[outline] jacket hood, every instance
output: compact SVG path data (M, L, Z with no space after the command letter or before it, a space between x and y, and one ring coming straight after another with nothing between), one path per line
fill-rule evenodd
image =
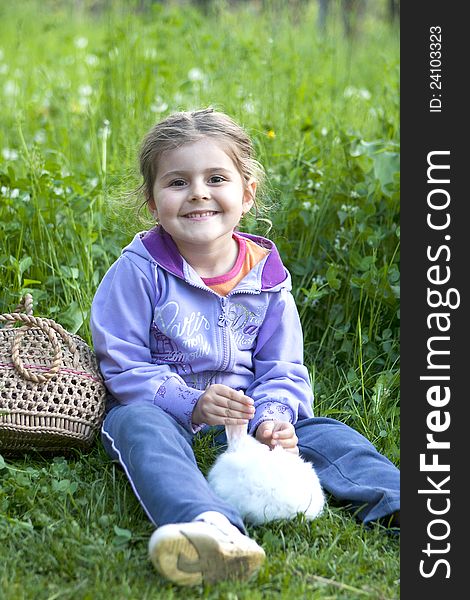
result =
M145 260L155 262L161 267L181 279L185 279L185 262L171 236L160 225L146 232L138 233L130 244L122 250L132 259L128 254L133 254ZM275 244L269 239L237 231L234 235L252 241L269 251L268 257L259 264L262 269L261 278L261 291L272 291L283 283L282 287L291 288L290 276L283 264Z

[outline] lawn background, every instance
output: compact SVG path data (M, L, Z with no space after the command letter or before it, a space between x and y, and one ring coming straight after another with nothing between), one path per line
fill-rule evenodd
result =
M141 201L128 193L139 186L136 153L141 137L155 121L174 111L211 105L227 112L243 125L253 138L270 180L264 195L269 208L262 216L273 224L268 234L276 243L293 277L294 292L305 334L305 359L315 392L315 414L337 418L358 429L394 462L399 465L399 27L388 19L387 1L370 0L351 37L345 33L339 2L334 1L325 30L318 29L318 2L0 2L0 312L11 312L24 292L32 292L37 314L55 319L90 342L88 325L90 302L104 272L135 232L149 226L145 212L137 210ZM0 594L7 598L398 598L398 541L380 526L367 530L357 523L346 508L331 503L325 515L310 525L301 520L249 529L266 549L269 560L257 579L250 585L225 585L181 591L157 577L146 558L146 544L152 530L121 472L110 465L98 443L89 454L47 459L39 456L0 459ZM214 455L208 440L198 440L196 453L205 471ZM266 235L270 224L266 220L247 221L246 230Z

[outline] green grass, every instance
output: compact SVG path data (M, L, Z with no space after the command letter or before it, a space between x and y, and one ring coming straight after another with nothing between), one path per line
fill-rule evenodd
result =
M341 20L335 14L323 36L316 30L317 2L305 3L300 15L281 2L239 3L235 8L216 1L206 14L188 4L168 3L141 12L139 2L109 2L102 11L99 2L28 2L0 4L3 37L0 43L0 230L0 312L11 312L26 291L34 293L37 315L50 316L90 342L88 320L91 301L101 277L134 232L145 227L145 216L123 199L138 185L136 154L141 137L152 123L173 111L213 105L229 113L247 128L270 178L264 197L271 208L265 216L273 222L268 236L275 240L291 273L305 336L305 358L315 391L315 414L338 418L358 429L399 465L399 69L398 31L384 21L386 1L371 2L359 36L349 41L343 34ZM36 456L0 461L0 595L8 598L227 598L398 598L399 542L379 527L368 530L357 523L346 508L331 504L325 515L310 524L298 521L249 529L265 548L269 559L256 581L249 585L225 585L183 592L159 579L146 559L146 543L152 529L121 472L109 463L98 443L89 454L52 459ZM204 469L214 457L207 443L199 440L197 454ZM246 223L247 230L266 233L266 222L252 219Z
M0 595L8 600L67 598L71 599L122 598L247 598L398 598L398 541L379 526L368 530L354 521L343 508L330 506L322 517L310 524L302 519L249 528L250 534L266 549L267 561L254 584L223 584L180 591L157 575L147 559L147 544L152 528L131 490L122 471L110 463L102 450L97 447L90 456L47 459L29 456L9 464L0 471L2 486L0 497L0 540L2 548L0 559Z

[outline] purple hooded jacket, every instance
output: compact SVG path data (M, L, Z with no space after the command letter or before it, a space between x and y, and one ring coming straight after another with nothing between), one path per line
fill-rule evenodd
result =
M290 275L283 265L275 245L267 239L237 232L242 236L269 250L268 255L249 272L225 298L207 287L193 268L183 259L170 235L160 227L137 234L105 275L94 297L91 314L91 325L94 347L106 385L112 396L109 407L118 403L149 402L160 406L191 433L202 428L192 424L192 410L208 384L221 383L241 391L254 400L255 414L249 425L252 434L261 422L269 420L295 421L313 416L313 396L307 370L303 364L303 341L299 316L292 296Z

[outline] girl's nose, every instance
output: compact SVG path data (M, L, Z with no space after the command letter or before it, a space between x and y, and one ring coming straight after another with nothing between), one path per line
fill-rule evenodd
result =
M190 192L191 196L191 200L208 199L210 198L210 193L207 187L204 182L194 182L191 188Z

